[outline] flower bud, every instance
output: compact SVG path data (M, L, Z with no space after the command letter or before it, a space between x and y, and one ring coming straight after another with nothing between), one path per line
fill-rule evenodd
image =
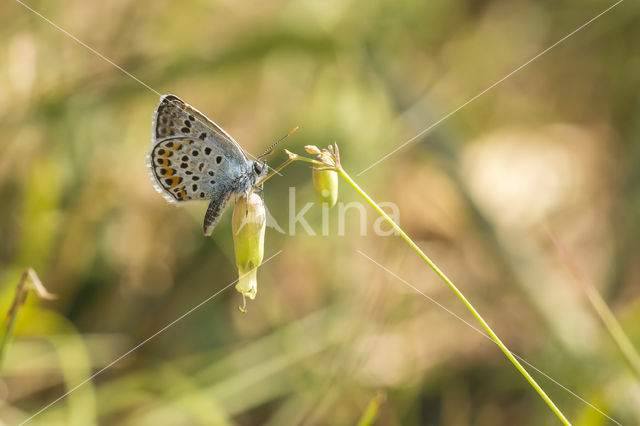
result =
M307 153L315 155L320 155L321 153L321 151L317 146L313 145L307 145L304 147Z
M338 175L336 171L332 170L325 170L314 167L312 170L312 178L317 197L320 203L327 203L329 207L333 207L336 204L338 195ZM324 156L328 155L328 153L323 153L315 159L322 162L326 162Z
M261 264L264 254L264 242L266 215L263 199L257 194L252 192L248 197L242 196L237 198L232 218L232 225L235 255L239 276L239 280L235 287L238 292L242 293L243 297L248 297L253 300L257 292L257 267Z

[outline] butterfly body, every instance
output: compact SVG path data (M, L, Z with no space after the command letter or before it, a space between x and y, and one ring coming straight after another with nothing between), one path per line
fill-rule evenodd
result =
M163 95L153 115L151 145L147 160L147 164L152 181L156 190L170 203L180 203L197 200L209 200L210 204L205 215L204 228L205 235L210 235L229 200L234 196L246 196L258 181L267 175L267 166L263 162L250 160L237 142L220 127L197 110L184 102L174 95Z

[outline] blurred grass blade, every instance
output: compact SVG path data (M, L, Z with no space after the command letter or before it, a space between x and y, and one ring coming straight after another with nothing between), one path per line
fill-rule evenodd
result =
M54 299L56 296L48 292L41 282L35 271L31 268L27 268L23 273L17 286L14 298L7 314L7 321L4 333L0 342L0 373L2 369L2 364L8 343L12 336L18 313L26 301L30 289L29 282L31 283L31 286L42 299Z
M377 417L381 404L386 400L384 392L378 392L370 401L360 419L357 424L357 426L369 426L373 424Z
M599 293L593 284L578 266L571 256L568 250L551 230L547 230L550 237L563 262L581 289L585 294L593 309L600 319L636 377L640 381L640 356L622 327L609 307L606 302Z

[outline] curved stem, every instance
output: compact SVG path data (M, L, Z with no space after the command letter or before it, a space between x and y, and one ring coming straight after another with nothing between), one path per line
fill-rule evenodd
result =
M566 425L571 424L555 404L544 391L530 375L509 350L480 314L448 277L437 266L397 224L379 207L377 203L366 194L360 187L340 166L336 168L339 175L344 179L395 229L406 243L410 245L413 249L423 260L449 287L464 304L486 331L496 344L542 398L559 419Z

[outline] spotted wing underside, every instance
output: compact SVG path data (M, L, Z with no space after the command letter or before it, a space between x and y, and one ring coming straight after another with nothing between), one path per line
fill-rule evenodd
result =
M175 136L183 136L205 140L223 150L227 155L239 162L248 162L248 158L238 143L219 126L197 110L174 95L163 95L154 114L154 118L152 140L158 140Z
M231 191L238 178L247 173L249 163L244 153L233 139L222 129L199 112L173 95L164 95L161 100L153 116L152 142L147 161L148 168L157 191L168 201L172 203L195 200L209 200L229 197L226 193Z

